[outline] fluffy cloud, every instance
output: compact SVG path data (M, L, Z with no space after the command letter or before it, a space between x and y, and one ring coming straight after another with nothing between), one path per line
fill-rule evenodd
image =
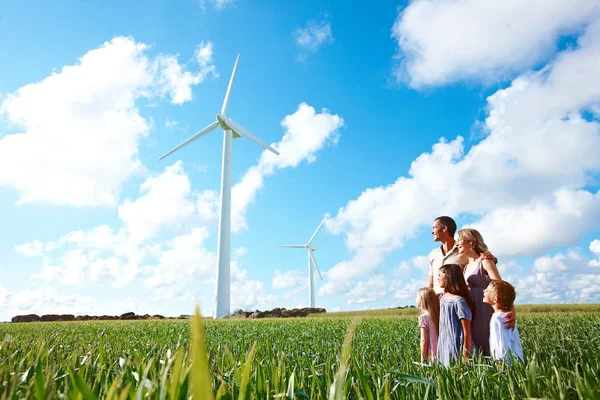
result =
M575 0L570 2L537 0L525 2L517 0L498 0L490 1L468 0L449 1L445 0L422 0L411 2L404 10L400 11L392 29L392 37L398 41L400 65L395 72L398 80L408 80L413 87L444 84L466 78L483 79L497 79L533 66L538 62L546 60L556 49L556 41L560 36L575 33L600 15L600 8L595 0Z
M308 280L307 276L302 273L302 271L296 269L294 270L289 270L282 273L278 270L275 270L274 273L271 286L275 289L279 289L294 288L300 286L307 286L307 282Z
M180 160L172 165L166 167L163 173L148 178L140 187L141 196L134 201L126 200L118 207L118 215L124 222L129 235L136 241L142 241L153 236L163 227L180 223L184 219L194 214L196 210L191 194L191 187L190 180L183 168Z
M493 243L493 252L502 256L536 255L556 247L575 244L583 232L588 232L596 226L595 222L600 216L600 192L593 194L583 190L574 191L566 190L557 190L550 202L534 200L521 206L505 208L498 208L485 215L474 227L480 231L487 242Z
M212 63L213 61L213 46L211 42L202 42L197 48L195 52L195 59L198 63L200 67L199 71L195 73L185 70L185 67L178 63L177 56L169 55L162 55L158 56L156 61L158 68L158 80L161 90L161 94L169 94L173 104L181 104L192 99L192 87L202 82L210 75L216 76L215 67Z
M172 56L162 55L152 62L145 54L147 46L130 38L118 37L81 56L77 64L64 67L41 81L23 86L13 94L8 94L0 105L0 113L10 125L22 130L18 133L4 135L0 140L0 185L12 187L19 193L19 203L40 203L75 206L115 206L118 202L122 184L131 177L145 171L138 155L139 141L148 136L152 123L143 117L136 106L136 100L148 98L165 91L170 92L176 102L190 100L191 86L201 81L185 78L190 76ZM207 60L206 48L212 49L210 42L197 52L203 62ZM200 67L207 73L215 70L208 63Z
M247 270L242 270L237 262L232 262L231 269L231 303L232 311L235 309L254 309L259 308L263 309L272 308L277 305L278 298L271 294L265 293L265 286L263 281L248 279Z
M345 234L346 245L354 254L351 260L339 262L326 274L329 280L346 280L376 273L385 253L401 247L406 239L413 237L419 228L441 214L456 215L466 213L481 217L474 225L482 230L494 252L512 256L537 254L555 247L573 244L592 228L592 223L600 213L599 195L585 189L600 168L600 160L596 155L600 142L600 124L581 115L600 102L600 79L597 73L600 67L600 21L589 26L587 32L579 38L577 48L562 53L550 64L540 71L527 72L516 78L508 88L498 91L488 98L488 116L485 122L486 137L466 151L462 137L449 141L442 139L430 151L413 160L408 177L401 177L389 186L367 189L356 199L348 202L326 225L333 234ZM329 289L347 290L347 285L332 284Z
M140 271L140 265L147 253L145 249L132 242L123 230L115 232L107 226L100 226L87 231L74 231L62 237L56 242L49 242L44 245L44 252L38 255L42 256L42 267L39 273L34 274L32 278L43 279L49 281L58 280L65 284L80 285L94 284L106 279L110 281L114 287L120 287L132 281Z
M42 254L44 250L44 244L38 240L34 240L34 241L20 245L16 245L15 248L18 252L30 257L34 257L38 256Z
M240 181L232 187L232 232L247 229L245 214L249 205L254 201L259 190L263 185L265 177L273 175L277 170L296 167L303 161L310 163L316 161L318 151L328 144L337 142L339 135L338 130L344 125L344 120L338 115L332 115L327 109L323 109L320 113L316 113L315 109L305 103L301 103L295 113L288 115L282 120L281 124L285 129L285 133L281 141L270 145L281 153L278 156L264 149L258 163L247 170ZM205 219L216 218L216 214L210 213L218 211L218 203L219 197L217 191L205 191L198 200L197 207Z
M379 274L371 277L366 281L359 281L346 295L349 304L360 304L373 302L388 295L390 290L390 286L386 276Z
M600 240L596 239L591 242L589 248L591 252L595 255L597 259L589 261L589 265L593 267L600 267Z
M304 29L297 29L294 35L296 43L299 47L305 51L315 53L324 45L333 43L334 39L331 28L330 22L324 20L319 22L312 20L308 20ZM298 59L303 60L307 57L304 52Z
M150 275L143 283L152 289L163 290L163 297L174 297L174 293L178 293L192 281L207 281L213 279L216 265L216 254L207 251L204 247L204 243L209 234L207 228L194 228L191 232L170 239L166 244L167 249L160 255L157 265L148 268L146 272Z
M600 301L600 270L594 267L590 261L577 249L571 249L564 253L559 253L553 256L543 256L534 260L531 270L525 277L514 281L517 292L517 301L523 303L533 303L596 302Z
M39 315L48 314L63 314L67 313L76 314L92 313L97 309L98 305L93 299L87 296L75 295L62 295L53 287L44 287L33 290L31 289L26 289L11 295L8 307L13 314L35 313ZM3 315L4 319L8 320L13 315L7 315L5 309Z

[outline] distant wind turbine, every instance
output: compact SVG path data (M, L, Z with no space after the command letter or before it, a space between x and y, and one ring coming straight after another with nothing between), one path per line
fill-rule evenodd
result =
M315 306L314 283L313 269L312 266L316 267L316 268L322 281L323 280L322 276L313 253L316 250L311 244L317 233L329 215L327 213L324 218L315 231L307 243L303 245L281 245L276 247L289 248L306 248L308 255L308 269L309 291L309 307L314 308Z
M216 284L215 297L215 305L213 313L213 318L220 318L230 313L230 236L231 214L231 173L232 139L244 136L277 155L280 155L277 151L236 123L226 115L231 90L240 57L238 53L220 114L216 114L216 121L212 123L174 148L159 158L161 160L176 151L219 127L224 131L223 147L219 228L218 229L218 243Z

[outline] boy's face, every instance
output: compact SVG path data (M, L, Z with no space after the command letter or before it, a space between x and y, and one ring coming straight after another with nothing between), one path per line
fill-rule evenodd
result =
M495 295L494 297L492 294L492 292L488 286L483 292L484 296L483 298L483 302L488 304L493 305L496 301Z

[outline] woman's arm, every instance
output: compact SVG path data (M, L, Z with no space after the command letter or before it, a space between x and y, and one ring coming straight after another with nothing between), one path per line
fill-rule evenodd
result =
M482 262L482 265L484 269L492 280L501 280L501 277L496 265L492 260L488 259L484 259Z
M420 342L421 352L421 362L422 364L426 362L428 360L429 356L429 336L427 330L427 328L421 327L420 326L421 338Z
M484 268L492 280L501 280L501 277L496 265L492 260L488 259L484 259L482 263L483 268ZM504 315L504 323L507 329L514 330L516 318L516 310L514 304L513 304L508 312Z
M463 358L469 358L472 348L471 324L471 321L466 319L462 319L460 320L463 332L463 341L462 348Z

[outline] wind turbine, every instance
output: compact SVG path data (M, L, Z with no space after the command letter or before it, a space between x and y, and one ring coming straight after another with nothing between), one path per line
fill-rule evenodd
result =
M226 115L230 95L240 56L238 54L220 113L216 115L216 121L212 123L177 146L159 158L161 160L176 151L219 127L224 131L223 142L220 211L218 234L218 243L215 303L213 318L220 318L230 313L230 236L231 214L231 173L232 139L244 136L277 155L280 155L277 151L236 123Z
M314 283L313 269L312 266L316 267L316 268L322 281L323 280L322 276L314 256L313 252L316 250L311 244L317 233L329 215L327 213L324 218L315 231L307 243L303 245L281 245L276 247L289 248L306 248L308 255L308 267L309 289L309 307L314 308L315 306Z

